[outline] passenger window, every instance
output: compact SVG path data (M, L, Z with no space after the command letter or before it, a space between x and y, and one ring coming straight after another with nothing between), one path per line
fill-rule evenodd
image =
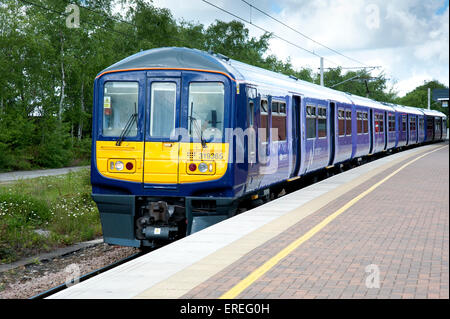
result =
M351 111L346 111L346 135L351 135L352 133L352 128L351 124L352 111L350 110Z
M306 122L307 138L316 138L316 107L311 105L307 105L306 112Z
M416 129L416 121L415 116L411 117L410 118L410 131L415 131Z
M338 132L339 136L344 136L345 134L345 114L343 109L339 109L338 112Z
M407 121L406 120L406 115L402 115L402 131L405 132L406 132L406 127L407 129L406 125Z
M378 114L379 120L379 131L380 133L384 132L384 115L382 114Z
M374 118L374 131L375 133L379 133L380 129L380 117L378 113L375 113Z
M262 99L260 105L260 128L266 129L265 130L265 134L263 134L260 138L261 142L267 142L269 139L269 119L267 109L268 111L268 104L267 100Z
M103 117L103 125L102 136L115 137L119 137L130 119L131 120L132 115L138 112L138 82L106 82L104 86ZM133 137L137 136L137 121L133 121L129 130L126 136L129 137Z
M326 107L318 107L318 136L319 138L328 136L327 135L327 111Z
M357 112L357 134L361 134L363 131L363 117L361 112Z
M363 132L364 134L368 133L368 114L367 112L363 112Z
M281 141L285 141L286 139L286 105L284 102L280 102L272 101L272 128L277 130L278 134L278 140Z
M278 113L279 103L277 102L272 101L271 108L272 113Z
M389 114L389 132L394 132L395 130L395 116L390 113Z

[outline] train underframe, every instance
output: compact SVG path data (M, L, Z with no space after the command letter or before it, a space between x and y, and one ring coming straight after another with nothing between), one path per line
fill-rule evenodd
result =
M92 196L98 207L102 224L104 240L107 243L127 246L155 248L189 235L235 215L238 208L239 199L210 197L160 197L125 195L105 195L93 194Z

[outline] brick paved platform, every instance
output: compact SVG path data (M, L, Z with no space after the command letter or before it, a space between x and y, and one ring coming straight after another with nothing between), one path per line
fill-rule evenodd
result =
M448 157L449 151L448 147L428 155L407 167L346 211L241 293L238 298L449 298L449 174ZM401 162L365 182L358 188L350 191L296 224L267 244L252 251L210 279L185 294L182 298L214 298L219 297L267 259L350 200L405 163ZM374 265L380 270L379 288L367 288L366 281L373 271L366 272L366 266Z
M447 142L417 148L391 155L327 179L213 226L54 295L53 298L218 298L246 280L245 288L235 298L449 298L449 270L448 266L449 234L449 150ZM313 234L279 261L266 268L264 274L253 281L247 277L290 244L315 230ZM336 212L340 213L324 226L317 228L323 220ZM386 177L390 177L377 187L372 188ZM364 196L360 195L367 190L371 190Z

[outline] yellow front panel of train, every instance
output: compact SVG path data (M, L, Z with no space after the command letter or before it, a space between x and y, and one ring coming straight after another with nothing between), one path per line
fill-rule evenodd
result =
M179 160L180 164L179 179L179 183L188 183L214 180L218 179L224 175L227 169L229 149L229 143L215 143L207 144L205 149L202 147L201 143L181 143ZM206 172L201 172L198 168L200 163L206 164L207 168ZM189 167L191 163L196 165L196 169L192 171Z
M115 179L136 182L142 182L143 168L143 162L144 144L141 142L122 142L120 146L116 146L116 141L96 141L96 151L97 169L103 176Z
M149 184L173 184L199 182L215 180L223 176L227 170L229 150L229 143L211 143L205 148L199 143L157 142L122 142L121 146L116 146L116 141L96 141L97 168L104 177L127 181L138 182ZM203 172L202 168L206 168Z
M179 143L169 142L146 142L145 145L144 170L144 183L149 184L178 184L178 165Z

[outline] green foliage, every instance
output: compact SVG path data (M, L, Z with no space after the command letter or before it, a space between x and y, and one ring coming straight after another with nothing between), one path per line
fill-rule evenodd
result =
M403 97L396 99L396 103L403 105L413 106L414 107L427 108L428 102L428 88L430 88L431 92L435 89L445 88L449 89L445 85L435 80L426 82L422 85L417 87L412 91L408 93ZM447 110L441 107L440 103L438 102L431 101L432 105L432 108L447 114Z
M13 184L0 186L0 262L10 262L23 256L37 253L41 251L48 251L57 246L70 244L81 241L89 240L101 235L101 226L98 211L90 195L91 189L89 175L89 170L83 170L78 172L65 175L46 177L20 181ZM35 232L38 228L49 232L48 238Z
M22 193L15 193L10 192L6 193L0 193L0 216L3 222L10 227L16 227L25 224L36 226L41 225L49 221L51 214L47 203L41 199L27 196Z

